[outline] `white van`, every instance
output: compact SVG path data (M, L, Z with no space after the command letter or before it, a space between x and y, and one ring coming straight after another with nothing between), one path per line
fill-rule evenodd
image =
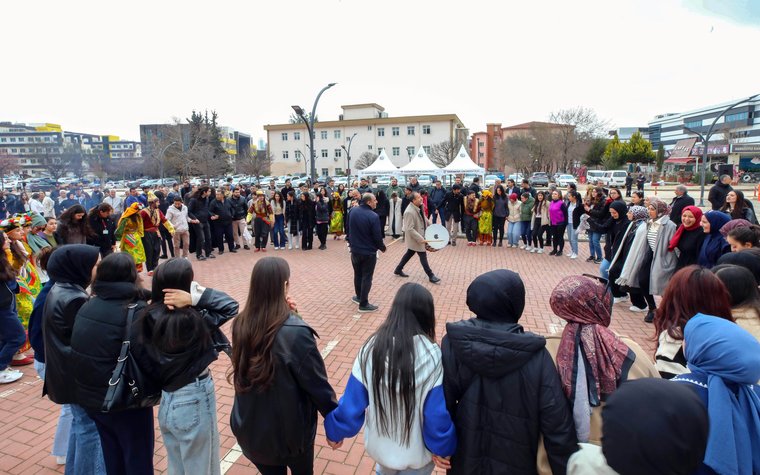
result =
M611 171L606 171L602 179L602 183L606 186L610 186L614 185L619 186L625 186L626 179L628 171L623 170L615 170Z
M590 184L593 184L595 180L602 180L606 172L603 170L588 170L586 173L586 182Z

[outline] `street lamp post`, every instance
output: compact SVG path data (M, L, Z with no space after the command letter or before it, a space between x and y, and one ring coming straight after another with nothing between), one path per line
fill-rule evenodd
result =
M167 149L173 146L178 144L175 140L164 147L161 151L159 155L160 176L161 180L160 184L163 185L164 183L164 155Z
M309 135L310 147L311 177L313 181L316 181L316 169L314 147L314 119L318 102L322 94L328 89L336 85L338 83L330 83L319 91L314 102L311 114L307 120L304 115L304 111L300 106L296 105L292 106L292 108L295 112L306 124Z
M700 169L700 197L699 206L701 207L705 206L704 201L705 186L708 151L708 143L713 134L714 127L719 119L732 109L745 102L749 102L760 94L756 94L745 99L743 99L731 105L724 110L715 118L705 134L704 135L688 127L683 126L685 130L698 136L703 145L703 152L702 161Z
M355 137L358 133L354 133L348 140L348 148L344 145L340 145L346 153L347 159L347 183L350 187L351 179L350 181L351 176L350 159L351 161L350 153L352 142Z

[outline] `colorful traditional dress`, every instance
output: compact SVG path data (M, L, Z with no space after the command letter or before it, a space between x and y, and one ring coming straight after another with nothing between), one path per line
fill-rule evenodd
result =
M19 292L16 296L16 305L19 318L26 332L32 311L34 302L42 287L40 278L37 269L32 260L32 250L24 241L12 241L10 246L18 246L19 249L23 249L22 254L25 254L26 258L19 259L14 254L9 252L8 256L10 264L18 272L17 281L19 285ZM31 346L27 337L27 340L17 353L22 353L31 349Z
M492 242L492 232L493 218L494 200L489 190L484 190L480 202L480 217L478 223L478 228L481 245L490 245Z
M338 192L334 192L333 197L331 201L332 215L330 221L330 232L334 233L337 236L341 236L343 233L343 223L344 225L342 201Z
M131 255L135 261L138 272L142 271L143 263L146 262L146 257L142 239L144 235L144 228L142 219L139 212L140 208L139 203L133 203L122 215L119 221L115 235L120 242L120 250Z

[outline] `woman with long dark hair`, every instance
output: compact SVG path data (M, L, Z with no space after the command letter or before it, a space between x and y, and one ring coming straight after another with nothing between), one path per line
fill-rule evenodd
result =
M78 310L72 329L70 366L76 403L84 408L97 427L108 474L152 474L154 445L153 410L148 403L137 404L133 407L120 407L110 412L103 412L104 400L113 381L112 377L125 336L129 333L129 312L139 312L146 304L142 299L144 295L139 286L138 275L134 261L128 253L116 253L106 257L98 265L92 287L93 297ZM148 394L156 394L157 388L139 387Z
M272 241L276 250L285 249L286 236L285 233L285 206L282 195L281 193L274 193L270 204L274 219L273 226L271 231Z
M22 372L13 369L9 366L15 354L26 342L26 332L19 318L16 308L15 296L19 291L19 286L16 280L16 272L8 261L7 254L10 249L10 242L4 234L0 231L0 280L3 284L0 288L0 384L10 383L18 380L23 376Z
M730 215L732 219L744 219L753 224L759 224L753 209L748 206L743 192L738 190L732 190L727 193L724 205L719 209L722 211Z
M492 234L492 246L495 247L497 246L502 247L503 243L505 222L508 214L508 200L503 185L495 186L494 193L494 202Z
M330 213L331 207L329 199L325 195L325 188L320 188L317 194L315 206L315 216L317 236L320 242L319 250L326 250L326 244L328 228L330 221Z
M311 474L313 470L314 447L317 425L317 410L325 417L337 404L334 392L327 379L325 366L315 340L316 333L296 313L295 305L288 295L290 276L289 266L283 258L269 257L257 260L251 275L249 292L244 309L232 324L232 366L227 378L236 391L230 424L244 455L253 462L263 475L284 474L288 466L293 475Z
M549 254L560 258L564 250L564 237L565 231L568 221L568 212L567 207L562 197L561 191L554 189L551 193L551 200L549 206L549 218L551 239L553 251Z
M102 203L90 210L87 220L92 233L88 243L99 248L101 257L104 257L114 252L116 240L115 233L115 225L111 217L113 210L112 206L106 203Z
M544 241L544 233L549 234L549 206L546 197L546 193L542 191L537 191L532 211L532 247L530 247L530 252L535 253L543 253Z
M413 472L422 475L431 473L435 465L443 469L450 468L447 458L452 455L456 447L456 433L445 403L442 386L443 374L440 349L435 342L435 308L432 294L420 284L406 283L397 292L386 320L363 345L356 357L350 377L338 407L325 418L326 437L332 446L340 445L343 439L355 436L365 423L366 412L365 446L368 453L377 464L377 474Z
M285 223L288 233L287 239L288 245L288 249L292 250L295 245L296 250L299 246L300 211L299 202L295 199L295 195L293 191L288 191L285 203Z
M749 332L760 341L760 292L752 272L747 268L739 265L721 264L710 269L725 285L730 295L732 311L732 316L737 324Z
M92 233L87 221L85 208L77 204L69 208L61 214L58 223L56 240L58 245L73 244L87 244L87 239L91 237Z
M315 205L311 198L311 194L307 192L301 194L299 204L300 227L302 235L301 244L302 250L311 250L313 245L313 232L315 224Z
M167 453L169 472L191 474L200 473L212 475L220 473L219 454L219 441L214 384L209 365L217 359L220 351L231 354L229 341L218 328L237 315L239 304L224 292L200 286L194 279L192 264L186 259L172 258L157 267L152 280L151 304L140 314L134 327L136 347L133 353L163 389L158 417L159 426Z
M603 257L600 241L604 230L601 226L606 222L609 217L609 205L612 200L607 198L604 194L604 189L601 187L595 187L592 191L592 196L590 204L584 206L586 211L589 216L588 222L590 227L589 232L589 239L590 257L586 260L589 262L593 261L596 264L600 264Z
M658 343L655 355L655 366L663 378L670 379L679 374L687 372L686 361L683 351L683 330L689 320L700 312L733 321L729 293L719 278L706 269L693 265L680 270L673 275L665 291L654 320L655 333Z

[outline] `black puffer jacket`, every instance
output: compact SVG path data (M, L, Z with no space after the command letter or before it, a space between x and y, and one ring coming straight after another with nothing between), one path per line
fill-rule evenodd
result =
M75 320L71 339L72 361L71 373L73 378L77 404L89 410L100 411L109 386L109 382L116 364L125 335L129 304L136 304L136 314L147 304L139 299L140 293L138 288L134 283L120 282L94 282L93 289L94 296L80 308ZM157 393L157 385L153 384L151 388L139 388L153 394Z
M248 206L245 197L241 196L236 199L234 196L227 199L232 207L232 216L233 220L238 220L246 218Z
M496 474L535 474L539 437L542 433L553 473L557 475L565 474L568 459L577 449L577 440L571 411L561 387L557 371L541 336L524 332L521 326L515 323L497 322L474 318L469 320L447 324L447 334L442 341L442 351L444 371L444 390L448 408L457 429L458 448L452 459L451 474L491 475Z
M66 245L57 249L51 254L47 269L49 276L56 282L48 294L43 311L42 322L43 339L45 350L46 365L43 395L47 394L52 401L58 404L77 403L74 380L71 341L76 314L89 297L85 290L89 283L91 273L99 254L98 247L83 245Z
M272 386L262 392L254 390L236 395L230 419L231 426L244 455L256 464L282 465L285 458L301 456L313 447L317 426L317 410L324 416L337 406L336 396L327 379L324 363L316 344L315 333L300 317L291 315L277 333L272 349L275 371Z
M183 349L169 353L160 351L153 343L154 329L158 313L152 304L136 319L132 331L132 353L142 367L157 380L165 391L172 392L185 386L201 375L211 363L217 359L221 350L230 355L231 349L230 342L219 328L238 314L239 305L237 301L223 292L209 288L204 289L194 284L192 294L198 289L202 292L197 304L193 308L197 310L206 325L207 335L195 335L193 341L188 341Z
M221 201L214 199L209 206L209 211L210 215L214 215L218 217L216 221L223 224L227 224L232 222L233 218L233 211L231 202L227 199Z

